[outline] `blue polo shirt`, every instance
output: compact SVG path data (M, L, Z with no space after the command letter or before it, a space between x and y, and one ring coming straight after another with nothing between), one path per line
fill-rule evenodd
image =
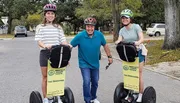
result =
M106 43L106 41L103 34L100 32L95 30L93 35L92 38L89 37L86 31L87 30L85 30L81 32L75 36L71 42L71 45L74 47L78 46L78 56L79 64L79 68L84 68L99 69L99 58L101 44L103 47Z

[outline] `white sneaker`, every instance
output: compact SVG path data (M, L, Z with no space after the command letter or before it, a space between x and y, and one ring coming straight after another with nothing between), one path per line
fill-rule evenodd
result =
M101 103L96 99L92 100L91 99L91 103Z
M49 100L49 103L53 103L53 100Z
M49 103L49 102L48 98L44 98L43 101L43 103Z
M60 97L61 96L57 96L58 100L58 103L63 103Z
M125 98L125 100L128 100L129 96L129 93Z
M47 99L49 100L49 103L53 103L54 102L54 98L52 97Z
M142 93L139 93L138 98L136 101L137 102L142 102Z

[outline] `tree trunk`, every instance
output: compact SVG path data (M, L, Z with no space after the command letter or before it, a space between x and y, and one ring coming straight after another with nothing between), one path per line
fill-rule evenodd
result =
M11 16L8 16L8 34L11 34L12 23L12 19Z
M165 36L164 43L162 48L165 49L169 50L172 49L180 48L180 0L165 0L164 5L165 3L165 25L166 23Z
M119 24L120 19L119 12L119 6L118 8L119 1L115 0L111 0L112 11L113 15L113 41L116 41L118 39L119 35L119 31L120 27Z

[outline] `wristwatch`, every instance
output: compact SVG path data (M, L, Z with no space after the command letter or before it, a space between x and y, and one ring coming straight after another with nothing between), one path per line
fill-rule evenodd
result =
M109 57L108 55L108 58L112 58L111 54Z

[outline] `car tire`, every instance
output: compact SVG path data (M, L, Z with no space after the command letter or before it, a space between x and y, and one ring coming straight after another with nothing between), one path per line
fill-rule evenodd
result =
M155 35L156 36L160 36L162 34L160 32L156 32Z
M25 34L25 37L27 37L27 34Z
M149 35L149 37L153 37L153 35Z
M17 35L13 36L16 37L17 37Z

